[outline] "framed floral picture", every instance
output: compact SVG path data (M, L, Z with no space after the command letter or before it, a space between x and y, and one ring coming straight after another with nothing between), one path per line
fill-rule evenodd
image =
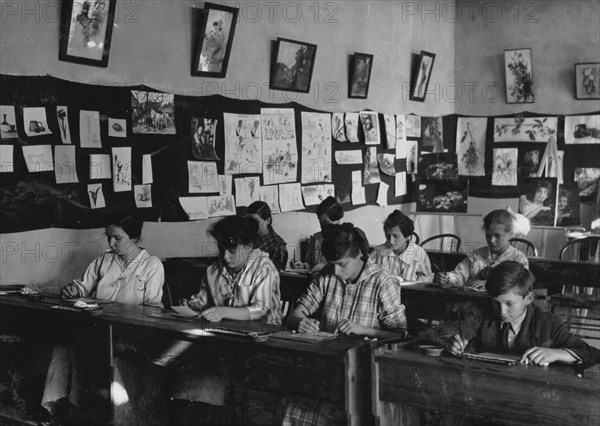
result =
M271 68L270 89L307 93L310 91L310 87L317 47L317 45L283 38L278 38L275 47Z
M505 50L504 55L507 103L534 103L534 89L532 73L532 51L528 48L521 49Z
M432 53L424 51L421 51L416 69L416 75L413 75L409 99L415 101L424 102L432 71L436 55Z
M373 61L373 55L361 53L356 53L351 57L350 70L350 74L348 90L348 98L360 98L365 99L367 98Z
M237 19L239 9L221 5L209 3L205 3L204 9L198 9L196 13L196 26L197 30L194 39L194 52L192 62L192 68L191 75L198 76L225 78L229 59L231 51Z
M600 99L600 63L575 63L575 97L579 100L596 100Z
M108 67L109 56L116 3L116 0L76 1L66 0L62 2L59 50L59 60L101 67Z

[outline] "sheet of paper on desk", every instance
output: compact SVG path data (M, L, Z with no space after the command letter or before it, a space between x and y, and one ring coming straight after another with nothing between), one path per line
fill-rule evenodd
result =
M314 343L326 341L343 337L346 335L321 331L308 333L300 333L288 330L284 330L279 332L271 333L271 337L274 338L285 339L290 340L301 341L309 343Z
M410 280L405 280L401 282L401 286L409 286L419 284L430 284L426 282L421 282Z
M194 317L199 315L199 313L198 312L193 310L187 306L172 306L171 308L178 314L184 317L189 318Z

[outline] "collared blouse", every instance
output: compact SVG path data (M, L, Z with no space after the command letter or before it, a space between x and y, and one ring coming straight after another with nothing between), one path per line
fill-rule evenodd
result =
M376 263L381 265L393 275L398 276L407 281L432 281L434 275L432 271L430 260L424 249L411 241L403 252L397 256L392 249L385 243L375 247L369 257Z

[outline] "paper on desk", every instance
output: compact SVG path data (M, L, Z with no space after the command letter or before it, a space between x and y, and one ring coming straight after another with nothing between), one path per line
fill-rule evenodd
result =
M172 306L171 308L175 311L180 315L184 317L189 318L199 315L199 313L198 312L193 310L187 306Z

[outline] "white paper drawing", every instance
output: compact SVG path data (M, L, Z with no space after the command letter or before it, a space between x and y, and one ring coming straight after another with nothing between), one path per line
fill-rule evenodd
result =
M132 191L131 166L131 147L117 147L112 149L113 188L114 192Z
M76 168L75 145L55 145L54 157L55 163L54 169L56 181L57 184L70 183L79 183Z
M365 204L366 202L365 188L362 184L362 174L360 170L352 171L352 193L351 197L353 205Z
M234 195L220 195L218 196L211 196L207 197L208 211L208 217L226 216L235 215L236 213Z
M56 106L56 114L59 126L59 133L61 137L62 144L70 144L72 143L71 139L69 121L68 110L68 106Z
M380 206L387 206L387 195L389 187L385 182L380 182L379 184L377 202Z
M265 185L288 182L295 182L297 178L298 154L297 149L295 125L294 109L277 109L263 108L261 111L261 118L263 141L263 182Z
M231 175L218 175L219 187L219 195L232 195L233 191L233 179Z
M188 166L189 188L189 193L215 193L219 192L217 166L215 162L187 161Z
M0 105L0 139L9 139L18 137L16 122L15 109L13 105Z
M80 135L80 144L81 148L101 148L100 128L99 115L99 111L91 111L81 110L80 113L79 127Z
M334 139L340 142L347 142L348 140L346 137L344 122L344 113L333 113L332 116L331 129L332 127L332 135Z
M111 159L109 154L90 154L89 159L90 157L89 177L91 180L98 179L111 179Z
M517 168L518 148L505 148L503 149L493 149L493 161L492 186L517 186Z
M113 137L125 138L127 135L127 123L126 119L120 119L108 117L108 136Z
M378 115L376 112L368 111L361 111L359 115L365 139L365 145L378 145L381 143L381 139L379 125Z
M53 162L51 145L31 145L22 147L23 155L27 166L28 172L32 173L37 172L45 172L54 170L54 164Z
M383 114L386 136L386 149L395 149L397 141L396 134L396 118L394 114Z
M284 212L299 210L304 209L304 205L302 199L301 187L300 183L292 183L288 184L283 184L279 185L279 198L281 211Z
M395 195L396 197L403 196L407 194L407 190L408 182L407 183L408 176L406 172L400 172L395 174Z
M262 135L260 115L249 115L224 113L225 151L225 173L229 175L240 174L255 174L262 173L263 169L262 158Z
M152 192L150 184L143 184L141 185L134 185L134 191L135 203L137 208L148 208L152 207Z
M259 201L260 198L259 193L260 183L260 179L257 175L252 177L234 178L236 201L236 206L246 206L250 205L253 201Z
M320 204L321 200L319 199L318 192L318 185L309 185L305 186L302 186L301 191L302 189L302 194L305 206L308 206Z
M510 118L494 118L494 142L547 142L552 136L556 137L557 131L558 121L557 117L514 117Z
M456 147L459 175L468 176L485 176L485 145L487 122L487 118L483 117L459 117L457 122Z
M376 147L370 147L366 149L364 160L364 166L363 185L372 184L380 182L380 176L378 168L377 157L377 151Z
M343 165L358 164L362 164L363 160L362 155L362 150L337 150L334 155L335 155L336 164Z
M318 196L322 202L325 199L330 196L335 198L335 186L332 184L325 184L323 185L318 185Z
M279 203L278 186L276 185L269 186L261 186L259 189L259 199L267 204L271 210L272 213L279 213L280 211Z
M301 113L302 127L302 168L301 183L331 182L332 178L331 153L332 146L331 135L331 119L329 114L303 112Z
M344 119L346 136L349 141L354 143L359 142L358 135L359 113L345 113Z
M106 207L105 196L104 198L103 188L101 183L95 183L93 184L88 184L87 187L88 196L90 204L90 208L93 209L103 208Z
M48 134L52 134L48 127L46 115L46 109L43 107L23 107L23 114L24 128L26 135L30 137L44 135Z
M590 115L584 116L581 115L577 116L565 116L565 144L600 144L600 115ZM599 84L600 82L595 83Z
M14 145L0 145L0 173L9 173L14 172Z
M190 221L191 220L198 220L207 219L209 216L208 212L208 208L207 197L179 197L179 201L183 209L186 213Z
M407 173L414 174L418 173L418 141L414 140L407 140L406 144L407 148L406 165Z
M153 177L152 158L151 154L144 154L142 157L142 184L149 184L153 183Z
M394 164L395 156L394 154L385 153L377 154L377 160L379 164L381 171L385 174L391 176L395 176L396 173Z
M406 137L412 137L421 138L421 117L416 115L405 115L406 125Z
M400 155L403 151L402 145L406 142L407 138L406 137L406 120L405 115L399 114L394 117L396 117L396 158L406 158L406 156Z

